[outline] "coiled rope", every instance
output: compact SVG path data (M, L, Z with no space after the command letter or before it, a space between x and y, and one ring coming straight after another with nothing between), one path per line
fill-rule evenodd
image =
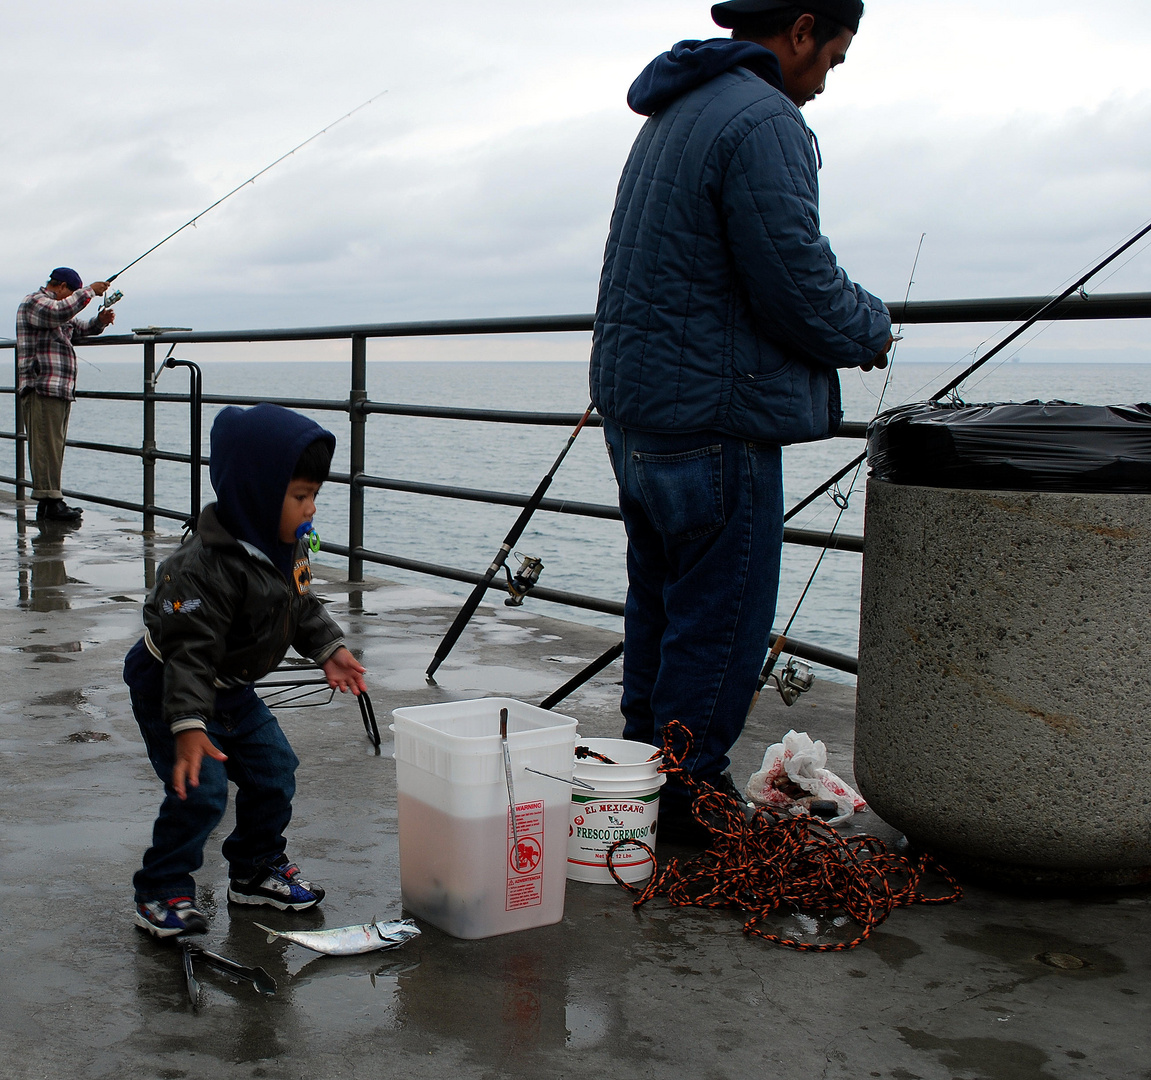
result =
M880 839L866 835L844 837L817 818L790 815L774 808L759 807L748 821L742 804L734 797L695 779L682 767L691 745L691 735L683 724L674 721L664 731L664 761L659 770L681 781L692 793L692 816L710 835L709 847L697 856L672 858L662 869L649 845L635 839L615 842L607 853L607 866L616 882L637 897L632 906L637 909L656 897L664 897L671 905L738 909L747 915L743 931L783 947L805 952L843 952L859 946L895 909L916 904L951 904L962 899L962 888L956 879L928 854L911 859L890 851ZM860 931L848 941L806 942L767 931L762 924L776 912L850 919ZM652 856L653 874L643 888L624 882L615 870L613 854L629 845L643 848ZM929 893L927 879L936 879Z

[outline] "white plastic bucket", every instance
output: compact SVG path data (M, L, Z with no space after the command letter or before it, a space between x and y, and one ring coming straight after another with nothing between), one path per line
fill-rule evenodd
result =
M593 791L576 783L572 785L567 875L569 879L592 883L615 883L607 866L607 854L612 845L621 839L635 839L647 844L654 852L660 788L668 778L657 770L661 760L656 747L632 741L617 739L581 739L579 744L609 759L614 764L607 764L591 757L575 759L574 778L592 787ZM653 871L652 859L642 847L628 845L617 850L612 863L623 882L633 883L647 878Z
M576 728L575 719L507 698L490 698L394 709L401 895L405 909L457 938L474 939L555 923L562 920L566 885L565 864L569 793L565 778L570 775ZM508 740L516 805L516 829L513 835L500 732L500 709L508 709ZM561 778L558 782L529 769Z

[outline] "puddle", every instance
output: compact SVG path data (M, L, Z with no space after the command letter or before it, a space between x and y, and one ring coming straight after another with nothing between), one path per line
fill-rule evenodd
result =
M77 558L68 560L73 564L73 572L83 574L87 582L102 588L115 589L121 592L126 592L144 588L144 569L141 561L134 557L112 562L84 562Z
M34 704L46 706L55 706L72 707L78 709L87 702L84 692L78 689L65 689L44 694L34 699Z
M577 1003L569 1003L565 1009L565 1026L567 1030L566 1045L569 1050L581 1050L593 1047L603 1042L608 1034L608 1022L602 1011L602 1006L590 1006Z
M871 934L861 947L876 954L889 967L898 970L909 960L924 952L919 944L908 938L882 931L876 931Z
M35 644L17 647L19 651L36 654L55 653L77 653L82 651L82 643L77 641L58 644Z
M941 1065L952 1074L971 1074L985 1080L1018 1080L1025 1077L1029 1080L1056 1080L1056 1076L1045 1068L1049 1061L1049 1056L1038 1048L1019 1042L987 1038L946 1039L933 1036L921 1031L900 1027L898 1031L903 1042L912 1049L934 1052Z

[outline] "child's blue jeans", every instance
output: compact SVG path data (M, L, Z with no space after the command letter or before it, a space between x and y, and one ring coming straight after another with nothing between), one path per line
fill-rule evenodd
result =
M236 785L236 826L221 846L233 879L247 881L282 857L286 848L285 831L291 819L298 759L269 709L251 688L229 696L226 709L218 707L208 726L208 736L228 757L226 763L204 757L197 787L186 786L187 800L180 800L171 786L175 755L175 739L161 715L160 682L147 679L130 686L133 709L155 771L164 784L165 796L153 829L152 843L133 879L136 902L195 895L193 873L202 867L204 844L225 813L229 780Z

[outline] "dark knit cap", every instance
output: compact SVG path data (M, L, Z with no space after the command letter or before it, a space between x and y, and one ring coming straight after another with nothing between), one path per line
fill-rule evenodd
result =
M711 7L712 20L721 27L733 29L741 15L753 15L790 7L802 8L804 12L825 16L855 33L858 29L864 6L862 0L729 0Z
M80 289L83 283L79 274L73 269L65 267L59 267L52 270L50 276L50 281L61 283L74 291Z

